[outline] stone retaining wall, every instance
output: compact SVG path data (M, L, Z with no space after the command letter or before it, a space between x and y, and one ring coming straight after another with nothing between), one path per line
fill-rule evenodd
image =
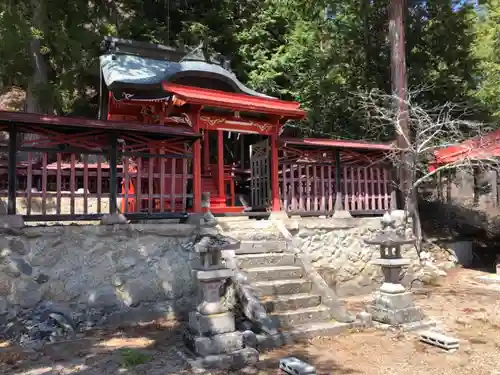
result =
M375 290L381 285L383 278L380 266L374 265L369 262L380 257L379 247L365 244L364 239L375 235L381 228L381 217L372 218L332 219L310 219L304 218L293 220L287 225L294 236L293 242L300 252L306 255L330 287L336 292L339 297L364 294ZM409 284L414 278L416 271L420 271L422 267L415 246L402 246L402 256L413 260L412 264L402 277L404 284Z
M20 309L31 309L42 300L55 302L69 307L74 311L97 314L93 320L114 319L117 325L126 315L141 318L145 315L181 316L193 308L195 289L190 267L191 245L198 231L195 226L184 224L131 224L108 226L104 225L28 227L0 234L0 315Z

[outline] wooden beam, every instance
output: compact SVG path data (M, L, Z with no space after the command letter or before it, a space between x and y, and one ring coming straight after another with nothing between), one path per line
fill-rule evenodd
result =
M234 117L203 114L200 117L200 129L218 130L238 132L241 133L266 135L269 136L276 133L278 125L268 122Z
M109 162L110 172L110 192L109 211L111 215L117 212L117 151L117 138L115 134L110 135L110 143L109 156L110 164Z
M218 129L217 134L217 168L218 172L217 177L219 198L225 200L226 196L225 192L224 175L224 152L223 131Z
M340 150L338 149L336 150L335 151L335 190L336 194L335 195L335 202L334 207L335 211L339 211L343 210L342 198L341 187L341 174L342 166L341 168ZM346 178L346 176L343 177Z
M17 176L16 172L17 164L16 152L17 140L17 133L16 128L14 124L10 124L9 127L8 155L8 204L7 211L9 215L16 215L16 198ZM32 187L27 187L30 189Z
M197 138L193 145L193 211L196 213L202 213L201 200L201 140ZM200 129L200 114L201 108L197 108L190 116L193 131L198 133Z
M278 137L277 133L270 136L271 148L271 181L272 207L272 211L280 211L281 207L280 206L279 181L278 180L279 169L278 162Z

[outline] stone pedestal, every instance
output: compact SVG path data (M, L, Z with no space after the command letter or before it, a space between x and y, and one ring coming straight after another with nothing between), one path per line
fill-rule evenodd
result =
M242 368L258 361L259 354L254 348L245 346L247 341L244 337L244 332L237 332L235 326L235 317L228 307L221 304L221 290L227 280L233 276L233 270L226 268L222 261L221 250L234 250L239 248L239 243L230 243L225 237L204 235L195 246L195 251L199 253L199 261L193 273L198 282L200 300L196 310L190 313L188 327L184 336L184 342L195 358L191 364L196 367L225 370Z
M422 311L414 304L411 292L407 291L404 286L400 284L400 275L403 268L409 265L412 261L401 258L401 246L407 244L413 244L415 240L412 238L407 238L403 233L399 233L395 226L395 220L387 213L382 220L382 231L373 238L364 240L368 244L378 245L380 248L380 258L372 263L381 266L384 276L384 282L379 291L375 293L371 306L369 308L373 321L393 326L399 326L412 323L421 322L424 318Z
M411 292L406 291L403 285L399 283L398 279L403 266L409 265L410 261L403 259L380 259L372 262L381 266L384 273L385 280L379 291L375 293L370 310L374 321L394 326L420 321L424 318L423 314L420 309L415 306L413 300Z

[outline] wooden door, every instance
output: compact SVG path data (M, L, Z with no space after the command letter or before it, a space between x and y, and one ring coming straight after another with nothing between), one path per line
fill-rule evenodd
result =
M252 208L268 208L270 204L271 193L270 176L270 149L269 140L266 139L250 146L250 157L251 179L251 204Z

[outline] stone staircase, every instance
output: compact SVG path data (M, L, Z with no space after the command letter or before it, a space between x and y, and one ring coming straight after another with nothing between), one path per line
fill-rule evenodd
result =
M225 234L241 241L241 248L235 251L236 263L241 271L245 273L252 288L259 297L263 306L279 331L289 333L294 337L309 337L321 335L333 335L351 327L352 323L340 323L333 320L330 308L322 303L322 298L320 294L315 293L313 282L308 278L301 261L294 253L287 248L288 244L271 221L257 220L238 221L234 220L221 223Z

